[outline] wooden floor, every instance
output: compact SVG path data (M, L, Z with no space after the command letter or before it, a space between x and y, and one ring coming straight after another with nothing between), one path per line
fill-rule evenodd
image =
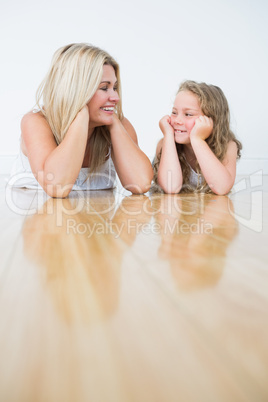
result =
M0 187L1 220L0 235L1 268L0 273L0 402L241 402L268 402L268 177L254 176L239 179L229 197L192 195L154 195L132 196L118 188L113 191L75 192L70 198L63 200L47 198L44 193L30 190L6 190L3 176Z

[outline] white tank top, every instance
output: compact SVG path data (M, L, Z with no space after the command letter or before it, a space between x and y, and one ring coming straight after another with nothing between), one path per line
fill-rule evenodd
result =
M72 190L99 190L113 188L115 187L116 177L116 172L111 156L111 148L108 155L110 157L99 167L97 172L95 173L88 180L88 175L90 171L90 168L81 168L78 176L73 186ZM10 177L7 182L7 185L18 188L25 188L43 190L42 188L34 176L32 172L28 158L25 156L20 147L19 153L15 160L11 170Z
M190 184L194 187L197 187L198 184L203 184L204 180L201 174L199 174L189 165L191 171L190 174L189 180Z

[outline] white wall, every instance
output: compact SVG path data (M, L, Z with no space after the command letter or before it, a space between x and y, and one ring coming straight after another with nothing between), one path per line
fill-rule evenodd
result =
M268 125L266 117L268 109L268 0L137 0L133 1L123 0L47 0L43 2L31 0L0 0L0 41L1 45L0 104L1 122L0 145L0 167L5 174L12 156L17 153L21 116L34 105L35 92L47 70L53 53L60 46L74 42L88 42L105 49L120 63L123 89L123 110L136 129L141 147L149 156L153 156L156 144L161 135L157 122L163 115L170 112L173 97L181 81L188 78L221 86L230 104L233 129L244 145L243 157L238 166L238 173L250 174L261 168L268 174Z

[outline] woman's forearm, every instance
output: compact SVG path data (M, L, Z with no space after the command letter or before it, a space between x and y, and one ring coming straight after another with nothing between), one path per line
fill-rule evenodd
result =
M153 176L153 172L150 160L132 139L125 128L119 120L114 125L110 127L110 131L112 144L112 154L115 167L120 180L122 184L125 188L133 193L143 193L149 190Z
M83 162L88 138L88 120L87 116L80 112L68 130L63 140L53 151L47 158L44 164L44 168L43 172L44 178L44 186L47 187L53 188L57 187L59 195L61 191L68 194L71 190L74 183L77 178Z

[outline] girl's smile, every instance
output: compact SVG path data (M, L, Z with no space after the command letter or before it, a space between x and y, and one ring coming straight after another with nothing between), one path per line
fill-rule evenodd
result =
M173 127L175 136L175 140L177 143L186 144L190 143L190 134L195 124L196 119L203 114L200 107L198 98L192 92L188 91L180 91L177 95L175 99L172 111L171 118L171 126Z

